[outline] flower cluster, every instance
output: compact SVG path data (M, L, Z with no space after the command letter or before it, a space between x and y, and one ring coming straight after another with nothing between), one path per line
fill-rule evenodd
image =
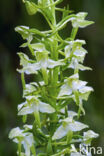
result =
M25 41L21 46L21 48L28 48L30 52L29 56L21 52L18 53L20 60L20 64L21 68L16 70L21 74L21 79L23 87L23 97L25 100L24 102L18 105L18 115L23 117L23 121L25 125L21 128L18 127L11 130L9 136L14 142L18 144L18 148L17 153L20 156L68 156L66 155L75 156L83 156L76 147L80 144L91 144L92 139L98 137L98 134L97 134L91 130L84 131L84 129L89 129L87 125L79 121L81 115L85 115L85 109L84 111L83 101L88 100L89 94L93 91L92 87L87 86L87 82L80 80L79 71L91 70L91 68L84 66L83 63L85 56L87 52L83 47L85 41L83 40L75 39L77 32L79 28L83 28L93 23L92 21L84 20L88 13L82 12L75 14L70 14L73 12L67 8L62 9L57 7L58 4L62 2L62 0L38 0L37 3L27 0L23 0L29 15L33 15L38 12L42 14L50 26L50 30L41 31L37 29L24 26L19 26L15 28L15 31L19 33ZM65 27L69 21L72 25L72 31L69 38L64 39L59 35L59 31ZM37 81L26 84L25 76L30 74L35 75ZM57 24L56 15L56 11L62 12L62 17L61 21ZM78 111L74 112L69 105L73 102L76 107ZM65 74L66 70L71 71L67 77ZM30 120L27 119L31 117L31 126L30 124Z

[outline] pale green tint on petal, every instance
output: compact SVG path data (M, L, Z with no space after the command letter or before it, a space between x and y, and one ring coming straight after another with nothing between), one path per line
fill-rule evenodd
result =
M41 43L34 43L36 44L31 44L31 47L35 50L41 52L46 50L45 47L45 45Z
M18 105L18 111L20 111L22 107L28 105L27 101L25 102L24 102Z
M77 121L73 121L72 124L70 121L69 123L67 122L68 123L64 126L62 125L57 129L52 138L53 140L57 139L61 139L62 137L66 136L69 130L73 131L74 132L80 131L86 128L88 128L88 126L84 124Z
M84 124L77 121L74 122L70 124L69 125L69 129L74 132L79 131L81 131L83 129L88 128L88 126Z
M87 43L86 42L85 40L76 39L75 41L71 41L68 43L72 45L76 44L77 46L81 46Z
M18 53L18 54L20 58L20 65L24 66L23 67L22 69L17 69L18 72L23 73L23 72L27 74L37 74L37 70L41 69L40 68L40 67L39 63L29 63L34 61L32 60L30 60L28 56L26 54L22 53Z
M36 92L36 87L31 84L27 84L26 83L25 88L23 92L23 96L25 96L34 92L35 90Z
M75 74L69 77L69 79L78 79L79 77L78 73Z
M94 22L93 21L89 21L85 20L84 21L80 20L78 20L78 25L80 28L84 28L92 24L94 24Z
M27 99L27 101L21 105L19 105L19 109L17 110L19 110L18 115L23 115L32 114L33 112L40 111L42 113L50 113L48 114L56 112L55 111L55 109L50 105L46 103L42 102L35 97L33 96L29 96L25 98Z
M26 96L26 100L31 103L34 102L38 104L39 102L39 101L35 95L28 95L30 96Z
M22 143L25 151L25 155L28 156L30 156L30 148L28 144L24 141Z
M77 113L73 111L68 111L68 117L72 117L72 118L78 115L77 114Z
M81 12L77 14L76 13L76 17L72 18L71 22L72 20L72 26L76 28L79 27L80 28L84 28L94 23L95 22L91 21L85 20L85 18L87 15L87 13Z
M28 130L33 128L33 125L28 125L26 124L22 127L24 127L24 129Z
M47 51L43 51L45 52L37 52L37 56L38 62L36 63L29 63L34 61L29 59L29 58L26 54L22 53L18 53L18 54L20 58L20 65L24 66L23 67L22 69L17 69L17 71L21 73L32 74L37 74L37 71L43 68L53 68L57 66L64 65L66 64L61 60L59 61L53 61L55 60L48 59ZM45 54L43 53L46 52Z
M75 74L69 77L68 79L65 80L65 84L61 86L59 94L58 94L58 98L65 95L71 95L73 91L80 88L78 88L79 87L79 84L78 87L74 85L74 83L75 81L78 81L77 79L79 78L78 72L77 74ZM81 86L81 83L80 83ZM77 87L77 88L76 87Z
M78 64L78 69L82 71L89 70L93 70L89 67L87 67L81 64Z
M77 114L77 113L73 111L68 111L68 117L72 118L78 115ZM60 110L61 113L65 113L65 109L64 108Z
M83 137L84 141L94 138L96 138L100 135L91 130L86 131L88 132L84 132L84 136Z
M83 155L78 152L72 152L70 156L85 156Z
M26 65L28 64L30 60L28 56L25 54L21 52L18 53L18 54L20 58L20 65L24 66L28 66Z
M66 95L71 95L72 94L72 90L67 84L63 84L65 85L61 86L61 89L58 96L59 97Z
M23 39L27 39L29 36L29 34L27 30L29 30L29 27L23 26L17 26L15 29L15 31L19 33L22 37Z
M82 71L89 70L93 70L89 67L87 67L81 64L79 64L79 59L77 57L73 57L70 64L69 64L68 68L77 69ZM80 60L81 60L81 59L80 58Z
M55 109L51 106L50 105L43 102L40 102L39 105L39 111L43 113L54 113L55 111Z
M78 12L76 16L82 20L84 20L88 14L87 12L79 12L79 14Z
M68 117L64 119L63 118L62 123L66 123L66 124L70 123L74 122L73 121L72 117Z
M80 88L79 92L83 94L87 92L89 92L93 91L93 88L88 86L84 86L86 87Z
M24 137L21 143L23 146L25 151L25 155L28 156L30 156L30 149L34 143L35 142L34 139L33 134L29 132L25 133L24 132Z
M72 48L70 45L67 45L65 48L65 56L66 58L70 57L71 52Z
M87 83L86 81L77 80L73 80L72 83L72 90L74 91L79 90L84 87Z
M78 77L77 73L76 75L74 75L70 77L67 79L65 84L61 86L61 87L58 97L60 97L66 95L71 95L72 93L73 92L81 89L81 91L83 87L84 89L84 86L88 83L86 81L76 80L74 80Z
M31 64L33 63L27 63L29 64L21 69L17 69L17 71L21 73L25 73L29 75L30 74L37 74L37 71L40 70L40 64L39 63L35 63Z
M31 133L27 133L27 134L24 139L25 142L31 147L34 142L33 134Z
M76 48L76 49L73 54L73 57L76 57L78 61L79 62L83 63L85 56L87 52L84 48L80 47L81 48Z
M61 61L54 61L50 59L48 59L48 68L53 68L57 66L65 65L65 63L60 60Z
M10 132L9 134L9 138L12 139L19 136L20 137L24 136L22 134L23 130L21 130L18 126L17 128L13 128Z
M25 107L22 108L18 113L18 115L23 115L32 114L36 109L36 107L33 103L33 105Z
M56 131L53 136L52 139L53 140L60 139L67 135L67 134L69 130L68 124L66 127L64 127L61 125Z
M65 55L67 59L68 57L70 57L71 54L72 52L73 51L73 57L75 55L75 56L80 56L81 57L83 56L84 57L86 52L87 53L87 51L85 49L80 46L84 45L86 42L84 40L78 40L78 39L74 41L67 42L70 44L65 47ZM73 51L73 48L74 48L74 51ZM84 54L83 54L84 53ZM84 56L83 55L84 55Z

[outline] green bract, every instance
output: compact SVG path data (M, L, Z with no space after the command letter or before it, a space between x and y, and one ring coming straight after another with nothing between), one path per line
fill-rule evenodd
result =
M29 56L23 52L19 52L18 54L20 58L20 67L16 70L21 74L21 78L23 89L23 94L24 102L18 105L18 115L22 117L25 124L22 129L18 127L11 130L8 137L18 144L17 155L22 156L68 156L66 155L75 156L82 156L87 155L85 148L85 146L91 144L92 139L97 138L98 134L88 129L89 126L79 121L81 116L86 114L83 105L83 100L88 100L89 94L93 91L93 87L87 86L87 81L80 80L79 70L83 71L92 69L83 65L84 59L88 52L83 47L86 42L84 40L76 39L76 35L79 28L83 28L93 23L94 22L85 20L87 13L82 12L75 14L70 14L71 12L68 7L63 9L56 6L64 0L38 0L33 2L32 0L23 0L27 11L29 15L33 15L39 12L45 18L49 25L50 29L43 31L25 26L19 26L15 28L15 31L19 33L25 41L21 46L21 48L28 48L30 52ZM72 26L72 31L69 37L64 40L63 37L59 35L59 31L66 27L68 22L71 22ZM26 74L35 76L37 82L33 82L26 83L26 79L25 76ZM56 16L56 11L62 11L62 17L61 21L57 23ZM72 99L75 104L77 112L72 111L71 105ZM65 77L65 73L67 69L71 70L69 76ZM80 144L83 148L85 153L83 154L80 153ZM87 153L90 155L92 153Z

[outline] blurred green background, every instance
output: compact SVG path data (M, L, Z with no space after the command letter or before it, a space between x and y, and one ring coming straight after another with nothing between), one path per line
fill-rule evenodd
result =
M16 71L19 64L19 59L16 53L20 50L18 46L24 42L19 34L15 33L14 28L18 25L24 25L37 28L43 30L47 28L47 24L41 16L40 14L33 16L28 16L24 6L21 0L0 0L0 156L15 156L16 154L15 152L16 148L15 144L11 142L8 138L8 133L12 127L15 127L22 124L21 118L17 117L17 106L22 100L22 92L20 76ZM104 0L93 0L95 1L87 0L64 0L61 6L65 6L68 4L70 5L70 9L74 10L76 13L80 11L88 12L88 19L95 21L95 24L89 27L84 29L80 29L78 33L77 38L86 40L87 44L86 48L89 52L85 60L85 64L93 68L93 71L89 71L81 72L81 78L89 82L89 86L90 84L95 90L90 96L88 102L84 104L86 111L86 115L83 119L85 123L89 124L91 129L100 134L99 138L93 142L94 146L103 146L104 144ZM70 32L67 26L61 35L64 37ZM103 148L104 151L104 146Z

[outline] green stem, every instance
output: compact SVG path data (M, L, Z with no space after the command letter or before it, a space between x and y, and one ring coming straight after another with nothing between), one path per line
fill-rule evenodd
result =
M21 77L22 85L23 89L25 89L25 80L24 73L21 73Z
M66 105L65 110L65 117L68 117L68 107Z
M79 108L78 111L77 119L81 118L80 117L81 112L81 108Z
M41 11L40 12L44 17L52 30L53 30L53 26L52 25L45 14L43 13L45 12Z
M31 44L28 44L28 47L30 51L33 56L35 55L34 51L31 46Z
M34 145L32 145L31 149L33 156L36 156L36 151Z
M21 156L21 141L19 141L18 146L18 148L19 156Z
M48 74L46 68L42 68L42 72L44 81L47 86L48 83Z
M70 38L73 40L74 40L78 31L78 26L77 28L73 28L71 34Z
M50 156L60 156L65 154L69 154L70 153L70 149L68 148L67 148L62 151L56 154Z
M38 111L35 111L34 113L36 124L37 124L40 129L41 127L40 116Z
M26 123L27 119L27 115L24 115L22 119L23 123Z

